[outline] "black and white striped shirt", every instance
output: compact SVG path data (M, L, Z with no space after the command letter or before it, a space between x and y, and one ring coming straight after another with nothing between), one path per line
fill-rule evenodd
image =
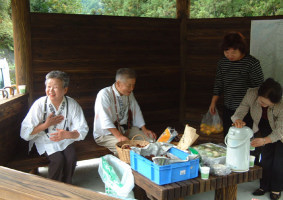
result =
M216 75L213 92L213 95L219 96L223 94L224 96L224 106L231 110L236 110L246 93L248 88L258 87L264 81L264 77L262 71L259 60L254 57L250 55L246 55L245 57L240 60L236 61L230 61L224 56L218 63Z

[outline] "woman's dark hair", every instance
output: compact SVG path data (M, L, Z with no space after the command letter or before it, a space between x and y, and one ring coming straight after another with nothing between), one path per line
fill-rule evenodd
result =
M263 82L258 91L258 96L261 96L268 99L273 103L275 104L281 101L282 97L282 88L280 84L273 79L272 78L268 78Z
M247 54L247 44L245 40L245 37L239 32L228 32L224 37L222 42L220 46L221 46L221 50L223 51L227 50L231 48L235 49L239 49L240 52L244 54Z

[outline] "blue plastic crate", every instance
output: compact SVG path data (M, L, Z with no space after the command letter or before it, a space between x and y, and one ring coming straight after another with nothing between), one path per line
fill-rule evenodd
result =
M198 176L199 163L199 159L192 160L187 162L175 163L168 165L161 166L157 165L151 161L133 151L130 151L131 167L133 169L148 178L155 183L159 185L162 185L176 182L190 179L194 178ZM168 151L183 160L187 160L186 159L189 154L176 148L172 148Z

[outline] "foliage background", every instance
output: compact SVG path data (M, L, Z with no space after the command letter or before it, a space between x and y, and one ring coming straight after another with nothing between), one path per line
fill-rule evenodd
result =
M31 12L55 13L72 14L110 15L119 16L132 16L143 17L166 18L176 18L176 0L30 0L30 8ZM199 0L191 0L190 14L190 18L217 18L236 17L259 16L271 16L283 14L282 6L280 0ZM13 44L13 34L12 19L11 0L0 0L0 58L6 58L9 64L12 82L15 83L14 72L15 67L13 53L14 49Z

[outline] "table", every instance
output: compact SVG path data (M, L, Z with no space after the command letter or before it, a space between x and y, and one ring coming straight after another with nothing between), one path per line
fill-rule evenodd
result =
M8 168L0 166L0 200L15 200L19 199L24 200L60 200L64 199L89 200L97 199L102 200L116 200L118 199L95 192L72 185L52 180L38 176L22 172Z
M137 172L133 170L133 172L135 179L135 187L134 191L135 193L135 197L140 200L148 199L167 200L172 200L181 199L187 196L192 195L199 193L215 190L215 200L237 200L237 184L253 181L262 178L262 168L258 166L254 166L246 172L233 172L226 176L212 176L211 174L208 180L202 180L199 176L196 178L165 185L161 186L154 183L149 179Z

